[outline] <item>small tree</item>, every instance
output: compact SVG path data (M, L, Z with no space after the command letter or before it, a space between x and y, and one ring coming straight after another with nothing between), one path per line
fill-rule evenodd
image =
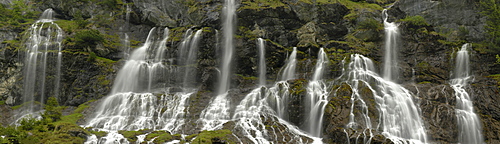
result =
M495 52L500 52L500 46L499 48L500 42L500 1L494 0L481 0L480 4L483 9L482 14L486 16L487 16L486 27L485 25L487 41L485 42L487 43L489 48Z
M50 122L53 122L61 119L62 113L62 107L60 107L58 102L56 98L54 97L49 97L46 104L45 105L45 111L42 115L43 120Z

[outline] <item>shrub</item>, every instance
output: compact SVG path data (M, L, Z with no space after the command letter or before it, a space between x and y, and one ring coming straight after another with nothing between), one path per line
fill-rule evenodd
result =
M423 17L419 15L415 15L417 16L408 16L405 18L400 20L400 22L403 22L407 24L411 27L420 27L429 26L429 25Z
M95 47L97 44L102 43L105 41L104 36L97 30L83 30L78 32L74 35L74 39L73 40L75 44L75 47L78 48L82 49L85 48Z
M500 46L499 48L500 42L500 1L492 0L481 0L480 3L482 7L483 11L481 13L485 16L487 17L486 26L485 25L486 33L486 38L484 42L485 42L490 50L495 53L500 53Z
M372 30L381 30L383 29L383 25L381 23L374 19L370 18L369 19L361 21L357 24L357 28L359 29Z
M54 97L49 97L45 106L45 110L43 114L42 113L42 118L47 121L52 122L54 122L61 119L62 113L62 107L59 107L59 104L56 98Z

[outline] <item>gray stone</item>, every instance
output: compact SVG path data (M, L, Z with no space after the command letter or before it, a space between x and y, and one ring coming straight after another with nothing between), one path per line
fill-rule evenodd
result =
M15 103L15 99L11 96L10 96L6 99L5 104L9 105L13 105Z
M484 38L484 27L486 19L479 13L480 11L479 4L473 0L441 0L437 1L431 0L402 0L397 2L395 6L410 16L420 15L426 19L428 23L434 26L439 27L443 27L437 30L443 33L447 33L451 31L458 31L460 27L464 27L470 32L466 36L468 40L476 42L482 41Z

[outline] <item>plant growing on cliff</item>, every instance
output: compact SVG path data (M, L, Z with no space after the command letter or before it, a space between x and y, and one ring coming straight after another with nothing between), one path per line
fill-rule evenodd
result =
M359 29L368 30L374 30L379 31L384 29L382 28L384 28L382 24L376 20L372 18L368 18L368 19L361 21L357 24L357 28Z
M482 14L486 16L487 18L485 29L486 29L486 34L487 40L486 38L485 42L488 46L491 51L495 53L500 53L500 5L500 1L494 0L481 0L480 3L483 9Z
M93 48L94 47L98 44L103 43L105 40L104 36L97 30L90 29L92 30L83 30L76 33L73 38L68 39L69 42L68 45L72 46L77 49Z
M11 27L9 28L18 29L22 29L22 26L25 26L29 24L39 13L39 12L33 10L33 3L31 2L27 2L23 0L14 0L16 1L12 1L10 5L8 5L0 4L0 28Z
M56 98L54 97L49 97L45 106L45 111L42 115L43 119L50 121L56 121L61 119L62 113L62 107L60 107L58 102Z
M12 126L4 127L0 126L0 136L5 136L0 138L0 143L60 143L83 143L85 139L89 132L85 130L76 124L76 121L82 117L80 113L82 112L84 108L89 106L85 104L80 105L74 112L74 114L69 115L61 117L62 108L54 97L49 98L45 107L45 111L42 115L42 119L38 119L29 117L25 118L20 121L18 126Z
M410 28L415 28L429 26L429 25L423 17L419 15L415 15L417 16L408 16L405 18L398 21L407 23Z

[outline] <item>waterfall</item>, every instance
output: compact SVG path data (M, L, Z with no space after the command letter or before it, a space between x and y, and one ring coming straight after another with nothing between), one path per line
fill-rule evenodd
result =
M265 51L265 46L264 39L260 38L257 39L257 44L259 51L259 85L262 86L266 85L266 68Z
M270 107L275 111L276 111L278 117L285 120L288 120L288 108L290 93L290 88L289 84L285 81L280 81L276 83L275 83L273 87L269 88L269 90L268 95L272 95L269 98Z
M195 92L191 90L180 91L174 87L180 85L174 80L177 75L185 76L184 73L178 73L178 68L165 59L168 49L166 46L166 42L169 36L169 29L152 28L143 46L134 50L129 58L125 63L118 73L111 92L107 97L102 100L94 116L85 127L92 127L101 131L107 131L110 133L105 137L102 138L98 141L110 142L115 140L120 141L124 140L122 136L115 132L119 130L138 130L142 129L165 130L174 133L179 132L185 123L186 112L189 97ZM196 52L201 30L190 41L195 43L189 43L194 55ZM195 65L196 61L193 60L184 62L188 65ZM196 59L194 56L190 58Z
M127 61L123 67L118 73L110 95L125 92L151 92L154 88L154 86L161 86L159 85L153 85L154 83L159 82L163 82L168 81L169 78L167 74L174 75L176 68L170 65L164 65L163 60L163 56L165 52L166 48L166 41L168 38L169 29L165 28L163 31L153 28L149 33L148 38L143 46L134 50L130 57ZM159 39L156 35L161 35L163 32L163 39Z
M297 61L296 58L297 52L296 47L294 47L292 52L287 59L287 61L284 67L281 71L282 71L281 80L274 85L275 86L269 89L269 94L273 96L269 98L271 99L270 105L277 113L278 117L285 120L288 120L288 108L290 93L289 91L290 87L288 83L287 84L287 80L293 79L295 75L295 69Z
M425 131L424 123L421 119L419 107L415 105L412 99L413 94L400 85L385 79L376 74L374 64L370 59L358 54L351 55L351 61L348 66L347 69L342 76L345 84L349 85L352 91L351 100L351 108L349 122L346 127L355 129L363 126L365 129L362 133L365 137L364 141L369 143L373 135L370 130L374 128L371 122L372 121L368 113L368 107L367 103L368 98L373 99L379 111L379 123L376 128L382 130L382 134L396 143L404 143L408 141L415 143L427 143L427 135ZM355 111L354 108L361 108Z
M234 41L234 37L236 21L236 10L237 4L235 0L225 0L224 10L223 12L225 16L224 18L223 27L223 38L224 36L223 43L223 52L221 64L221 77L219 83L219 88L217 93L220 95L225 93L229 90L230 86L231 64L233 57Z
M285 80L289 80L294 78L295 72L296 62L297 64L296 55L297 51L295 47L294 47L292 52L287 59L287 61L283 69L281 70L282 72L281 80L274 85L274 86L270 88L268 94L273 96L269 97L270 101L270 107L276 111L278 117L285 120L288 120L288 108L290 93L290 87L287 81Z
M471 96L466 92L465 88L467 85L469 80L471 79L470 72L469 56L468 51L469 44L464 44L461 49L461 50L457 52L455 68L453 72L453 78L450 82L451 87L454 89L457 100L456 109L456 114L458 122L458 129L459 133L458 137L459 143L474 143L478 144L480 143L484 143L481 125L479 117L474 113L474 109Z
M211 130L219 128L223 124L229 120L230 116L230 101L227 97L230 86L231 64L233 60L234 38L235 29L236 21L236 10L237 4L235 0L225 0L224 5L223 12L224 16L223 21L223 50L222 54L221 67L221 72L218 89L217 91L217 95L210 103L201 113L199 121L202 125L202 130Z
M43 104L45 101L47 95L57 97L59 96L61 75L62 55L62 49L63 31L54 21L56 20L53 18L54 12L52 9L47 9L42 14L40 18L28 29L26 34L28 37L25 42L24 49L19 51L24 53L20 53L20 55L24 56L24 65L23 72L24 76L23 93L23 102L30 102L29 106L26 110L27 113L32 113L34 110L34 101L38 101Z
M130 28L129 29L130 15L131 11L132 11L129 5L126 5L125 20L125 25L123 25L120 29L122 32L123 37L122 38L122 42L123 58L127 59L130 55L130 51L131 47L130 46L130 42L128 34L125 32L128 32Z
M284 81L292 79L295 77L295 70L297 62L296 57L297 53L297 49L298 48L294 47L292 52L288 58L285 66L282 73L281 80Z
M399 33L398 26L396 23L387 21L388 17L387 11L385 8L383 11L383 16L385 32L384 54L383 66L383 78L387 80L392 80L392 81L396 80L399 76L398 63L398 57L397 53L399 49L398 48L398 43Z
M199 44L202 31L200 28L194 35L193 35L190 41L189 50L186 55L186 59L184 63L185 64L184 73L183 84L183 88L192 88L194 83L196 82L196 77L194 77L196 74L197 59L198 47Z
M316 137L312 137L300 131L298 128L276 116L276 112L269 104L273 98L276 98L278 93L273 92L274 87L270 89L264 87L260 87L251 91L236 107L232 120L235 121L235 127L233 131L237 132L241 132L244 136L254 143L270 143L275 142L298 143L321 143L321 139ZM276 121L280 123L271 124L274 126L282 126L286 128L286 131L277 130L273 128L270 129L268 120ZM300 138L301 136L308 137L314 140L312 141L304 141ZM287 139L277 139L276 136L279 135L287 135Z
M232 120L235 121L235 127L233 131L239 132L254 143L270 143L274 141L280 142L297 143L311 143L311 141L303 141L301 136L308 137L313 139L312 143L321 143L321 139L307 135L302 132L296 127L281 118L288 118L288 111L285 106L288 105L289 89L289 84L285 81L280 81L268 90L264 85L265 83L259 83L259 87L251 91L236 107ZM265 78L264 72L265 74L265 67L263 63L264 59L264 46L263 39L258 39L258 43L260 51L260 60L259 65L260 69L259 78ZM266 120L271 120L280 122L271 125L283 126L287 129L286 131L276 130L273 128L269 130L269 122ZM326 55L321 48L320 57L318 63L319 67L324 67ZM324 69L322 68L318 68L317 73L317 79L321 79L321 74ZM289 139L277 139L276 135L287 135Z
M323 116L325 107L328 102L327 97L328 99L328 92L326 84L322 81L324 72L329 61L327 56L322 47L318 53L318 57L313 77L307 87L306 103L306 115L308 115L308 119L305 122L307 132L314 136L319 137L321 136Z

